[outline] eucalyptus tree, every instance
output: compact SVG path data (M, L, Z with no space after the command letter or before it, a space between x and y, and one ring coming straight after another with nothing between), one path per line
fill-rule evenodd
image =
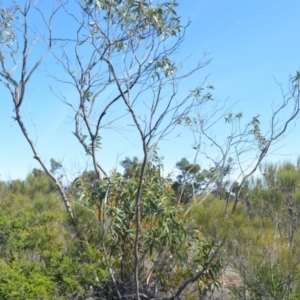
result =
M23 2L14 1L7 7L1 9L0 61L1 65L0 73L1 83L9 90L14 109L14 117L34 153L34 157L58 187L68 212L75 225L80 223L75 213L61 180L56 178L55 171L60 166L52 160L50 168L44 161L39 153L35 142L22 118L22 108L26 91L30 85L31 80L43 62L47 65L50 52L65 73L64 77L49 73L56 80L72 87L75 96L71 99L52 90L56 96L73 110L74 135L92 160L94 169L100 185L96 199L97 203L91 201L84 206L80 201L76 204L83 206L94 215L94 203L99 213L98 226L103 226L103 242L101 246L107 258L112 251L105 242L106 237L112 236L112 228L104 222L115 205L120 203L115 198L122 187L126 197L129 211L127 223L131 226L124 236L133 236L132 256L134 260L133 270L128 276L134 275L133 285L128 289L118 283L122 278L107 261L115 296L120 299L124 297L138 299L149 297L160 299L159 278L161 271L153 267L145 282L141 269L150 250L160 237L153 235L147 248L143 249L140 245L144 243L145 233L143 229L147 199L151 199L151 188L145 178L147 168L153 166L148 162L156 160L156 151L159 141L165 137L201 103L208 100L204 97L196 97L195 92L202 84L178 97L180 83L206 65L208 61L194 63L194 67L187 71L183 68L183 63L176 62L176 56L183 41L188 24L183 26L176 10L178 4L175 0L165 2L142 0L114 0L62 1L54 2L51 12L45 11L44 2L27 0ZM123 181L116 175L109 176L102 164L103 160L99 154L102 143L102 129L118 128L121 132L127 122L135 129L143 155L136 180L133 184ZM191 269L194 263L200 266L194 271L190 270L174 290L170 291L166 299L177 299L187 286L205 276L208 270L215 262L219 248L217 243L199 245L204 255L201 259L191 263ZM160 266L166 255L170 254L172 242L162 239L154 266ZM53 28L58 16L63 17L65 24L69 24L70 28L66 37L61 33L54 35ZM175 232L181 228L177 222L175 211L169 212L170 216L164 215L168 223L173 215ZM148 286L154 281L155 291L139 292L144 281ZM161 208L157 206L158 211L153 213L159 221ZM89 190L81 189L83 198L89 194ZM109 222L117 222L114 214ZM117 115L111 116L111 110L117 111ZM168 203L162 197L160 205ZM131 187L136 189L132 192L125 192ZM165 183L158 181L156 188ZM38 15L40 24L34 23ZM166 188L167 198L172 196ZM82 187L77 180L78 190ZM121 185L114 191L115 184ZM187 253L181 259L187 256L190 250L186 249ZM180 237L184 242L185 233Z
M65 103L73 108L75 125L74 133L80 143L84 148L87 154L91 156L96 174L100 180L107 175L96 152L101 146L101 131L106 127L115 125L118 120L125 118L135 129L141 142L143 156L135 198L135 202L134 277L136 293L136 299L140 298L139 291L140 245L143 184L148 161L151 159L159 141L167 135L177 124L178 120L189 114L198 102L191 91L180 100L176 99L180 81L202 68L206 63L196 63L193 69L184 74L181 63L175 63L175 56L184 38L185 31L175 10L178 4L174 1L153 4L149 1L90 1L78 3L81 14L80 18L72 12L72 7L64 5L65 12L77 26L76 35L73 40L69 38L62 38L61 53L54 56L69 77L68 81L74 88L77 94L77 103L62 99ZM107 118L108 112L114 109L120 111L114 118ZM70 44L74 50L70 59Z

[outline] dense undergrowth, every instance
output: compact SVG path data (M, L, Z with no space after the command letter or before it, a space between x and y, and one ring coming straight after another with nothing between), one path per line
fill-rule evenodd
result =
M182 299L204 299L206 292L221 287L221 271L229 265L238 272L243 284L231 287L233 299L299 299L300 295L300 260L298 220L300 213L300 166L286 163L282 165L266 165L263 169L264 177L250 180L245 186L237 209L232 213L232 202L209 195L200 205L196 202L178 205L174 197L171 180L161 178L154 165L150 165L144 184L140 247L142 255L140 267L142 296L153 295L160 299L170 299L186 279L199 271L201 276L192 281L190 287L181 295ZM129 294L132 289L132 271L134 263L132 252L134 237L134 217L132 200L136 190L137 180L133 173L126 177L118 173L112 174L110 178L96 183L89 177L79 177L70 191L78 223L71 222L53 185L44 174L34 172L23 181L0 182L0 269L0 299L84 299L92 295L96 299L118 299L118 291ZM103 196L107 201L104 217L102 201Z
M87 240L78 240L73 228L68 221L68 217L52 184L45 175L37 176L30 174L25 181L14 181L1 185L1 198L0 205L1 209L0 222L0 299L66 299L70 298L77 299L88 292L90 286L96 285L97 281L96 275L103 280L108 276L102 261L103 253L95 245L95 239L92 244ZM86 218L86 230L89 226L87 216Z
M131 299L134 289L133 273L134 263L133 251L135 222L134 199L139 180L134 171L129 177L116 172L101 182L94 180L92 174L79 177L68 190L76 216L76 220L70 220L53 185L44 173L35 171L23 181L17 180L1 184L0 249L1 272L0 277L0 299L85 299L91 295L96 299L118 299L120 293ZM179 207L172 189L172 180L161 178L155 165L150 164L144 181L141 232L139 239L139 250L141 254L139 264L141 296L145 299L152 297L156 299L173 299L174 295L184 294L186 298L203 294L205 289L213 289L218 283L217 278L222 265L217 255L220 248L216 239L206 239L199 231L189 227L189 219L184 217L184 206ZM186 288L191 282L191 288Z
M261 169L263 176L249 181L244 188L240 203L237 210L232 214L232 203L218 200L211 196L203 204L194 206L191 212L192 218L206 236L211 236L226 241L224 261L224 266L231 266L238 272L243 283L231 288L235 299L300 299L300 293L300 252L299 244L300 240L299 227L300 205L300 164L282 163L284 164L267 164Z

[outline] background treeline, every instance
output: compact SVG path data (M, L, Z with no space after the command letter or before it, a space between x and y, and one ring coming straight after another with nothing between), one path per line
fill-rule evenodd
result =
M176 179L162 178L161 173L162 164L158 159L149 163L144 182L140 246L144 253L140 267L141 281L141 293L146 300L150 294L156 294L157 299L173 299L170 295L174 294L185 280L198 268L199 275L182 295L182 299L201 299L219 297L223 299L300 299L299 237L298 223L300 214L300 163L267 164L260 168L263 175L246 182L240 195L240 200L236 210L232 213L233 202L232 191L228 191L225 185L212 187L209 192L201 193L213 171L201 170L200 166L189 163L185 158L176 164L179 172ZM0 299L84 299L92 295L96 299L118 299L117 292L132 288L132 271L134 262L131 254L134 243L134 198L141 164L137 158L126 158L122 163L124 173L115 172L100 182L93 172L85 172L70 185L65 187L69 195L80 223L72 224L64 207L55 186L43 172L36 169L23 180L12 180L0 184L0 263L1 267L0 282ZM222 295L227 266L239 274L240 282L229 285L231 296ZM114 269L114 278L109 271L110 267ZM186 168L193 170L187 177ZM106 216L103 215L105 198ZM102 234L105 227L106 235Z

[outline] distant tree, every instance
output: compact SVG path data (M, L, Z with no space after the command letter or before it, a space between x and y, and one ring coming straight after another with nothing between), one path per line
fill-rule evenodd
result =
M119 164L124 168L123 175L124 177L131 178L133 177L138 178L140 174L142 166L142 161L140 161L136 156L131 159L127 157ZM147 176L150 176L161 177L161 173L162 163L158 157L156 156L155 160L147 162L147 168L145 172L146 172Z
M46 174L45 173L44 171L40 169L35 168L32 170L32 175L33 173L34 177L40 177Z
M52 158L50 159L51 169L50 168L51 173L53 173L54 175L55 172L63 167L61 163Z
M3 198L3 194L4 196L5 191L7 188L6 182L2 181L0 181L0 202Z
M185 158L183 158L178 162L176 164L176 168L179 170L180 174L176 176L176 180L173 184L173 187L178 203L187 203L200 192L205 185L205 176L200 172L201 168L200 165L191 163Z
M141 163L138 158L136 156L131 159L128 157L125 158L120 164L124 169L124 176L128 178L131 177L139 177L139 176L141 169Z

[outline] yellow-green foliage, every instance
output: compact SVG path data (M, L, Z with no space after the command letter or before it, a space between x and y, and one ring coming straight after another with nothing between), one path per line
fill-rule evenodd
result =
M76 222L70 221L55 187L41 171L35 170L34 174L30 174L24 181L17 180L1 185L0 204L0 299L83 299L89 296L94 296L91 288L104 298L108 295L116 295L115 283L122 292L128 286L132 285L132 273L134 269L135 211L135 198L139 183L139 177L135 176L126 177L116 172L102 182L91 180L88 184L83 181L75 186L73 191L76 197L80 191L86 196L76 200L70 196L76 217ZM217 279L222 265L217 256L206 266L213 253L218 250L218 244L206 238L196 228L192 228L188 219L183 216L184 208L177 206L170 179L161 178L159 170L152 166L145 177L143 182L139 248L141 262L139 271L141 289L157 284L159 292L168 295L177 289L184 280L193 276L204 268L205 271L194 285L199 295L204 291L197 286L213 287L218 284ZM107 198L106 208L101 204L106 194ZM117 282L113 283L111 279L112 271Z
M65 210L52 185L44 174L37 177L29 175L25 181L14 181L7 185L2 192L3 197L0 201L0 284L0 299L69 299L72 295L78 297L85 294L89 285L99 285L98 280L105 279L107 275L101 259L103 255L99 248L87 242L83 243L77 239L75 233L68 224Z
M232 213L232 202L227 205L226 201L217 199L210 195L199 205L195 205L190 209L189 217L194 227L198 227L206 236L212 236L224 241L226 251L224 259L239 272L244 284L239 292L236 288L237 299L245 299L245 294L254 299L300 299L300 234L299 230L300 192L300 171L299 166L295 166L289 163L285 163L281 165L265 165L264 170L264 179L252 179L246 192L247 198L238 205L236 211Z

